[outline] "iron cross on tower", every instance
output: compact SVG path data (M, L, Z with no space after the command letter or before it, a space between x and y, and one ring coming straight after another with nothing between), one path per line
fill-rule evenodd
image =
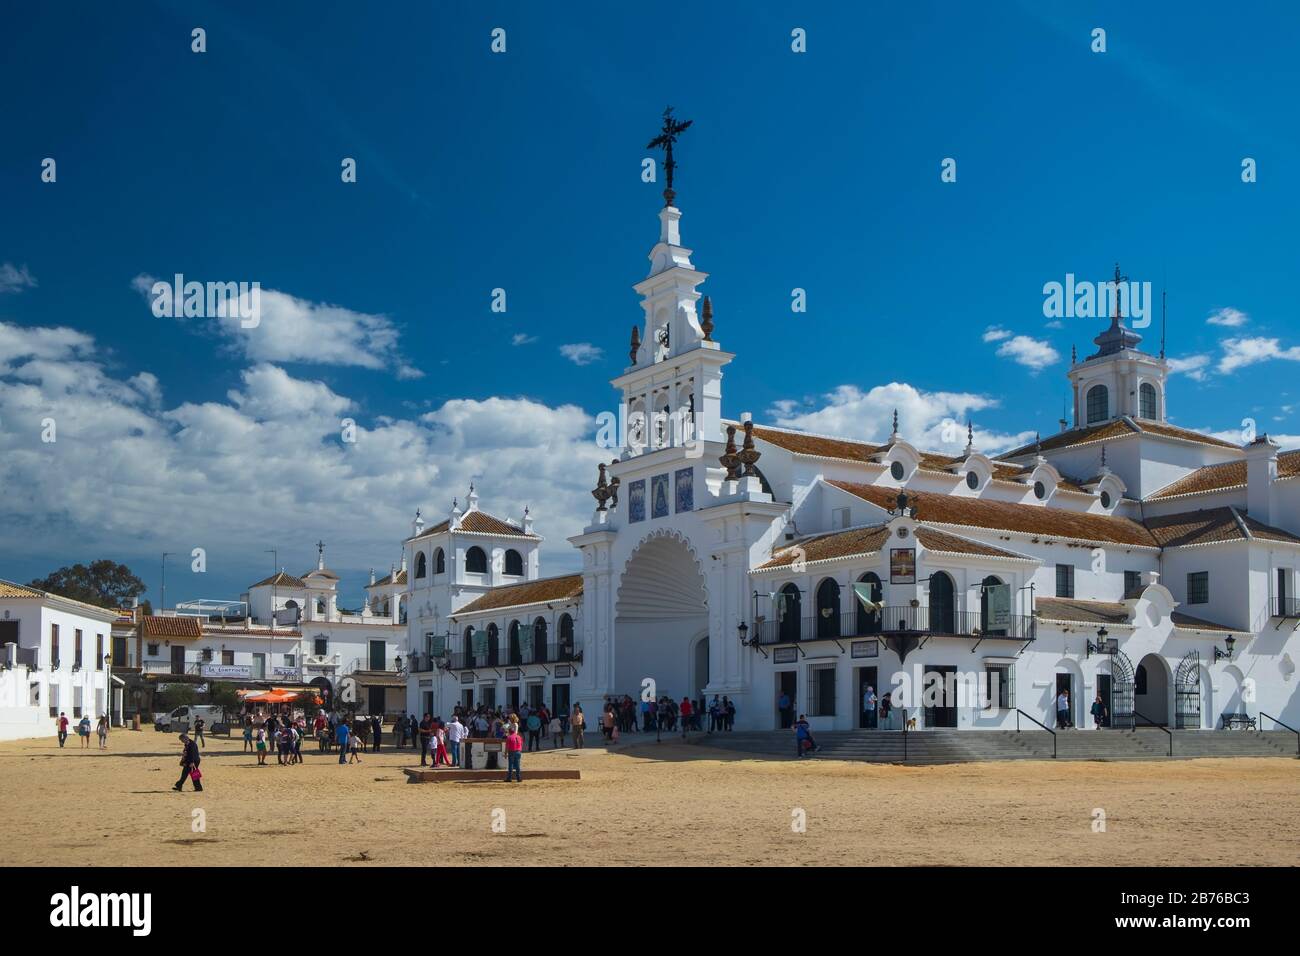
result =
M679 134L692 125L693 120L679 121L673 118L673 107L668 106L663 113L663 126L660 134L648 144L647 149L663 148L665 152L664 167L666 174L666 187L664 191L665 205L671 206L675 197L673 186L673 178L676 165L673 156L673 147Z

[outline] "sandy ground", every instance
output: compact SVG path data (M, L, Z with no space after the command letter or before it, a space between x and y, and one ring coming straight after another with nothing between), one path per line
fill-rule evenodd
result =
M411 765L410 752L366 755L362 764L342 767L312 747L303 766L258 768L237 739L210 738L203 763L206 791L179 795L169 790L179 772L176 738L161 733L116 731L107 753L81 749L75 736L62 751L53 739L0 743L0 865L284 865L609 864L894 864L1296 865L1300 858L1300 761L1284 758L1117 763L1043 761L904 767L830 761L756 760L698 746L666 743L524 755L524 784L409 784L399 768ZM582 781L527 782L528 767L578 767ZM204 810L207 829L195 833L192 812ZM1094 832L1095 811L1104 811L1105 832ZM801 813L807 829L794 832Z

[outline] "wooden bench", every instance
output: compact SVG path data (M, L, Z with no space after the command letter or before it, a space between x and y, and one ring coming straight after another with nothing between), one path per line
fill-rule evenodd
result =
M1245 713L1225 713L1221 715L1221 729L1225 730L1238 729L1246 729L1255 730L1257 722L1255 718Z

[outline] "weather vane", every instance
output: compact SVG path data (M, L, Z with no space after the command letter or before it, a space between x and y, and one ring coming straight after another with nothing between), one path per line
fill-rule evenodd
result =
M667 187L664 192L665 206L671 206L675 195L673 188L673 178L676 165L673 156L673 147L679 134L691 126L693 120L679 121L673 118L673 107L668 106L663 113L663 126L660 134L648 144L647 149L661 148L665 150L664 168L666 172Z

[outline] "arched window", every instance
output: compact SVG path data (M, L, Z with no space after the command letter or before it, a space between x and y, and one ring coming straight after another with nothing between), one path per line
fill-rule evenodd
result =
M1143 383L1140 387L1139 391L1140 407L1139 414L1141 418L1153 420L1158 419L1157 402L1157 395L1154 386L1149 383Z
M326 601L322 598L318 598L316 602L316 610L317 614L324 615L326 612Z
M574 622L572 616L565 612L559 619L558 632L558 639L559 661L572 660L575 652L574 629Z
M533 627L533 662L544 662L548 661L547 652L547 625L544 618L539 617L534 620Z
M819 583L816 594L817 614L817 637L826 638L838 637L840 633L840 587L834 579L828 578Z
M438 548L434 553L434 575L444 574L446 570L445 563L445 554L442 548Z
M956 633L954 586L952 578L943 572L937 572L932 576L930 584L929 627L931 633L948 634Z
M488 657L487 666L499 666L499 648L498 644L499 630L496 623L490 623L487 629L488 643Z
M981 602L980 606L981 612L980 624L981 634L986 636L991 635L1006 636L1007 632L1005 627L990 629L990 593L989 589L1003 583L996 575L988 575L981 583Z
M427 561L425 553L422 551L416 555L415 578L425 578L427 573Z
M517 620L512 620L508 628L509 658L509 665L514 666L521 665L524 661L522 650L520 643L520 622Z
M466 559L465 569L467 573L477 573L481 574L487 572L487 560L486 555L482 548L475 546L469 549L466 553Z
M784 596L783 613L779 621L779 634L781 642L797 642L801 635L801 593L795 584L791 583L784 586L781 591Z
M855 596L856 612L856 633L860 635L880 633L882 629L882 617L880 611L868 611ZM883 596L883 587L880 579L874 572L869 572L859 577L859 583L866 584L869 588L869 599L879 605Z
M1088 390L1086 397L1086 404L1087 424L1092 424L1106 420L1109 416L1108 389L1103 385L1097 385Z
M1146 696L1147 692L1148 673L1145 665L1139 664L1136 669L1134 677L1134 695Z
M513 549L510 549L505 552L504 561L504 574L514 576L522 576L524 573L522 557L519 552Z
M463 641L464 667L472 664L474 658L473 651L473 642L472 638L474 629L471 625L465 627Z

